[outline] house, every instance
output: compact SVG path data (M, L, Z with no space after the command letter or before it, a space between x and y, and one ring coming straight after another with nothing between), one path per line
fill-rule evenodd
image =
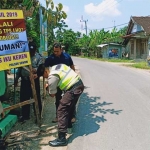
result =
M128 53L128 57L131 59L146 59L149 54L150 47L150 16L148 16L142 17L144 16L139 17L135 16L131 16L127 29L126 35L122 38L124 38L123 45L125 46L126 50Z
M100 58L122 58L122 45L121 44L113 43L109 43L107 44L103 44L97 45L97 57Z

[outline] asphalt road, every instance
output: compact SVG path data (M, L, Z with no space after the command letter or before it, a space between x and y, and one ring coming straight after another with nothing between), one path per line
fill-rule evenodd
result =
M85 87L84 93L82 95L78 104L77 113L77 120L73 128L73 133L69 140L69 144L66 150L150 150L150 71L146 71L138 69L122 66L117 64L92 60L85 59L76 57L73 57L74 63L78 68L82 77Z

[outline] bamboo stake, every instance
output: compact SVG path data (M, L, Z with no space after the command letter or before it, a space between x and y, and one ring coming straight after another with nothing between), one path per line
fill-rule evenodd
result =
M43 76L43 96L42 105L41 118L43 118L43 111L46 97L46 93L45 82L45 78Z
M38 125L41 126L41 117L39 111L38 102L35 88L35 85L32 72L32 67L33 66L29 65L30 73L30 78L32 91L34 100L35 100L35 108L37 120Z
M21 107L28 104L34 103L36 101L33 99L29 100L27 100L23 102L18 103L14 105L7 107L3 109L4 111L11 110L16 108Z
M38 125L41 126L41 117L39 111L38 102L35 88L35 85L32 72L32 67L33 66L29 65L29 69L26 67L22 67L25 69L28 71L29 71L30 75L31 86L33 95L33 97L35 100L35 108L37 120Z

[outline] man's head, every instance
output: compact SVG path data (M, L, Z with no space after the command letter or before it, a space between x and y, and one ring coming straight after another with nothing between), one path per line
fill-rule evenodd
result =
M53 52L56 57L59 57L61 55L62 51L61 44L59 43L54 43L53 47L53 49L54 47Z
M43 76L44 78L48 78L48 76L50 72L49 68L45 67L44 64L40 64L37 70L37 75L38 77Z
M30 55L32 58L35 54L37 49L36 45L32 42L29 42L28 47L29 45L29 49Z

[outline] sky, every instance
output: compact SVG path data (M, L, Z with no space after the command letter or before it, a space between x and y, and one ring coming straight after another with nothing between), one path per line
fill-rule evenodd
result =
M87 28L87 34L92 30L101 30L103 27L106 31L108 30L112 30L113 27L116 26L118 30L128 25L131 16L149 16L150 14L150 0L53 0L53 1L56 7L57 6L59 2L63 4L63 9L67 14L67 18L65 21L68 26L68 29L71 29L76 32L78 31L86 34L86 31L85 24L86 22ZM46 4L45 0L40 0L41 5L46 6Z

